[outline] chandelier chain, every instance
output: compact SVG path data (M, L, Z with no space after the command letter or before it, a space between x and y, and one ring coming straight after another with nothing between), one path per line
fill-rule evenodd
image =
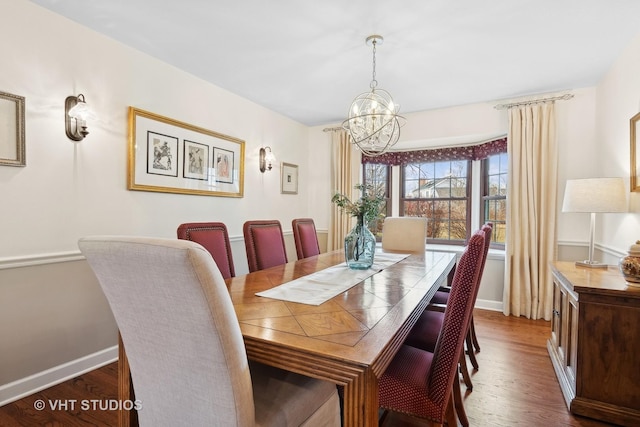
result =
M372 80L370 84L370 89L375 89L376 86L377 88L376 71L376 48L377 40L374 38L372 41L373 48L373 52L372 69L373 69L372 74Z

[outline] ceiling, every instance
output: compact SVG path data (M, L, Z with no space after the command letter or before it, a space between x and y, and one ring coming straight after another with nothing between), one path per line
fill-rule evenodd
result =
M379 87L389 91L404 113L482 102L489 102L592 86L596 85L625 47L640 31L640 0L404 0L395 2L375 0L234 0L30 0L40 5L227 90L309 126L341 123L355 95L368 90L372 75L372 48L365 44L366 37L373 34L383 35L385 41L377 49L376 77Z

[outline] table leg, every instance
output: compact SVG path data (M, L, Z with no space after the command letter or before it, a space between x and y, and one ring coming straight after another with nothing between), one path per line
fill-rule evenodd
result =
M368 369L363 372L350 383L344 386L344 427L378 426L378 411L379 407L378 390L378 380L372 371Z
M119 349L118 372L118 398L120 402L131 401L132 403L135 399L133 387L130 374L130 368L122 340L121 335L118 333ZM120 404L121 407L118 412L118 427L133 427L138 426L137 412L135 409L131 410L124 409L124 407L129 405Z

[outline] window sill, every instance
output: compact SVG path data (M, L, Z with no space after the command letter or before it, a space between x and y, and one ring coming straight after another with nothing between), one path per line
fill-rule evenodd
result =
M425 249L438 252L454 252L460 255L464 250L466 246L454 245L447 245L427 244ZM490 248L488 254L487 259L490 259L504 261L505 259L505 251L500 249L494 249Z

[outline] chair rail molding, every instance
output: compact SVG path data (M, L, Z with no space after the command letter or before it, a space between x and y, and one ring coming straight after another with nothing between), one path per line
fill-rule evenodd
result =
M0 258L0 270L23 267L60 263L73 261L84 260L84 257L79 250L75 251L47 253L22 256Z

